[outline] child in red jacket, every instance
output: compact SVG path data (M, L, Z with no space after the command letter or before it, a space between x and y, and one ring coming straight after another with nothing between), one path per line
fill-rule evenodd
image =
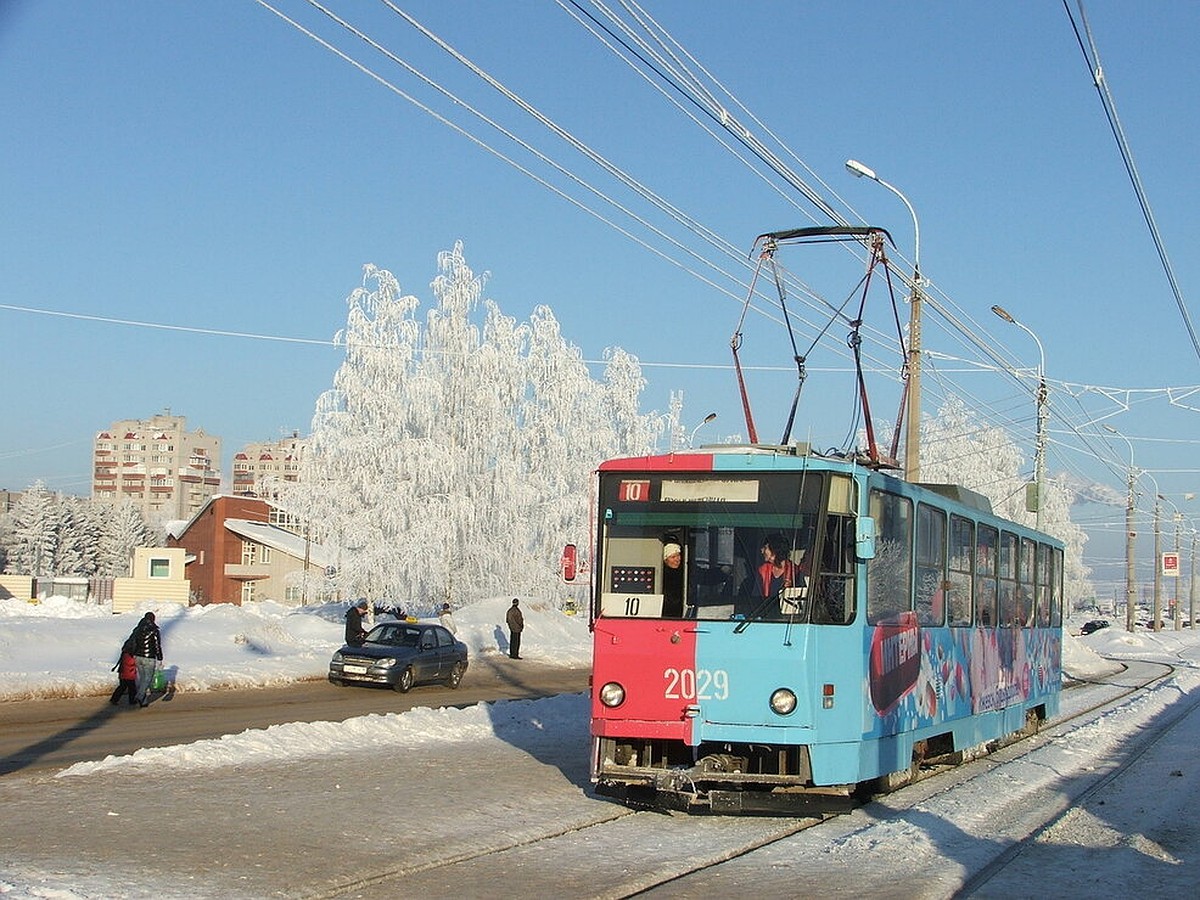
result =
M137 705L136 698L136 688L137 668L133 653L133 643L132 638L126 641L122 648L120 658L117 664L113 667L113 671L118 671L119 677L119 684L110 699L110 704L117 705L123 692L127 692L129 705Z

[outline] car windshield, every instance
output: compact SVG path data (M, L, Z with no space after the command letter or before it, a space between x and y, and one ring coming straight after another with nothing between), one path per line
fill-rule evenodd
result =
M367 642L392 646L409 647L418 647L420 629L398 625L380 625L373 629L367 636Z

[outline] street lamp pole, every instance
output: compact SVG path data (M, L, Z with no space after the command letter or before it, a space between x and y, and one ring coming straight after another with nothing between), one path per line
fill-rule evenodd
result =
M1197 549L1197 531L1195 525L1195 519L1193 522L1190 574L1190 591L1189 616L1190 626L1194 629L1199 627L1196 620L1196 571Z
M904 475L907 481L914 484L920 480L920 421L921 399L921 321L923 296L920 263L920 243L919 222L914 208L907 198L899 189L880 178L873 170L854 159L848 159L845 164L846 169L856 177L865 177L878 183L901 199L912 217L914 228L914 268L911 284L908 358L906 363L907 377L906 421Z
M1034 331L1016 319L999 305L992 305L991 310L999 317L1023 330L1033 338L1039 350L1039 365L1038 369L1039 385L1036 396L1037 416L1035 450L1035 527L1041 530L1043 521L1046 427L1048 416L1048 391L1045 374L1045 355L1042 343Z
M1136 532L1135 527L1135 510L1136 500L1134 458L1132 443L1128 438L1110 425L1104 424L1104 428L1125 441L1129 449L1128 486L1126 514L1126 631L1134 632L1134 612L1136 601L1135 557Z
M717 418L717 412L710 412L691 432L688 446L690 450L694 445L694 440L697 433L702 427Z
M1154 485L1154 501L1153 584L1153 615L1151 627L1156 632L1161 630L1161 596L1162 592L1161 555L1161 497L1156 479L1147 472L1143 472L1151 481Z

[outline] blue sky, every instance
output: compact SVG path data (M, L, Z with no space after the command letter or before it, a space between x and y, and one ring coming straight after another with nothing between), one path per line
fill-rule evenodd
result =
M684 391L686 422L719 412L701 436L745 434L729 353L749 270L729 260L705 282L570 204L323 48L255 2L89 4L16 2L0 10L0 325L5 414L0 419L0 487L19 490L40 477L52 488L87 493L92 435L113 421L170 410L224 440L226 456L246 442L308 429L315 401L340 362L331 340L366 262L392 270L406 290L428 300L438 252L461 240L473 268L490 272L487 295L520 320L545 303L590 361L620 345L647 366L646 410L666 410L671 390ZM912 219L894 194L842 168L854 156L905 193L920 216L922 271L970 329L1025 377L1000 372L932 316L925 327L927 413L950 391L961 394L1033 452L1035 343L988 311L1000 303L1041 338L1051 390L1049 470L1095 479L1122 493L1129 448L1093 423L1100 417L1132 439L1137 466L1152 471L1163 492L1194 518L1200 397L1158 390L1200 385L1200 369L1062 4L722 3L646 3L655 20L813 171L805 176L844 217L888 228L904 261L913 255ZM417 2L400 6L523 98L746 255L758 233L830 222L808 201L764 183L622 63L555 3ZM1198 117L1200 5L1091 2L1085 8L1119 113L1185 299L1195 294L1200 186ZM666 221L486 87L381 3L337 5L375 40L655 223ZM814 352L794 434L822 447L840 445L852 425L852 388L839 324ZM298 0L275 4L389 80L577 197L584 193ZM751 314L742 331L756 421L766 440L781 432L796 380L790 349L779 323ZM863 266L841 248L791 247L780 262L835 304L853 290ZM877 420L895 416L898 362L877 346L872 402ZM1117 508L1084 510L1101 561L1124 528ZM268 341L51 316L12 307L310 341ZM866 319L881 332L894 331L885 293L872 293ZM804 350L823 323L808 309L797 339ZM686 256L625 219L633 232L676 260ZM716 261L717 252L668 225L685 245Z

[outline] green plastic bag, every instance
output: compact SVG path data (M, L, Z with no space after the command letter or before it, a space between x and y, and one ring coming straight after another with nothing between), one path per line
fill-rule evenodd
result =
M155 671L151 687L151 690L158 692L167 690L168 684L166 675L164 670L160 669Z

